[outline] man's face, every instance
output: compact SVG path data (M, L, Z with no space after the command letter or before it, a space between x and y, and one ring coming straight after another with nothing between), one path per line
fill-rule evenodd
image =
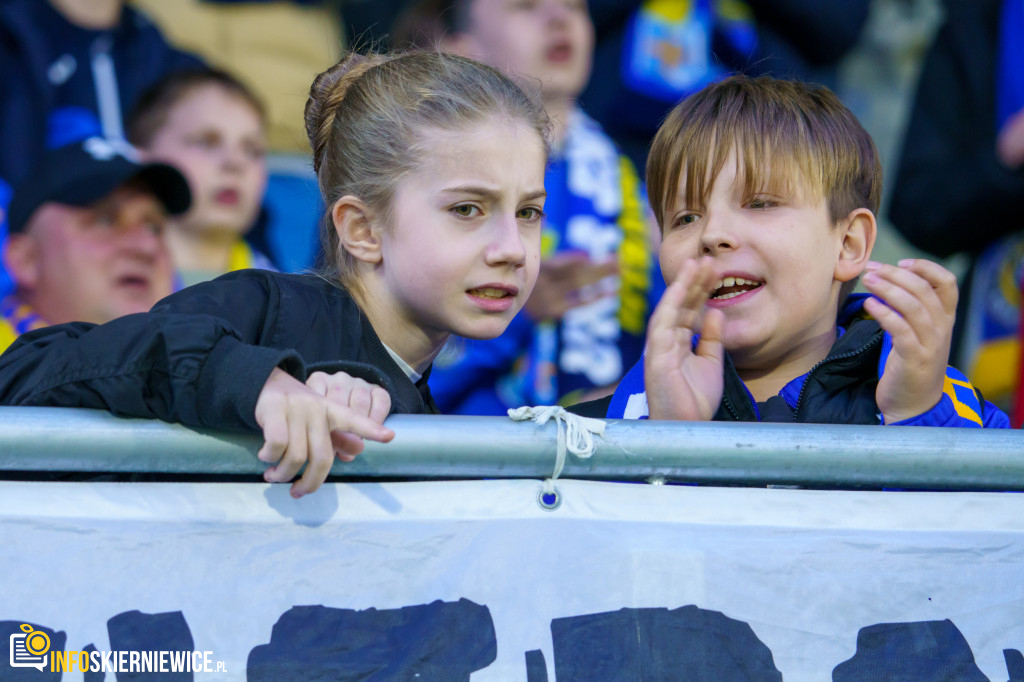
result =
M54 324L72 321L103 323L127 314L146 311L172 290L172 270L168 253L162 239L165 211L157 199L145 188L129 184L120 187L90 207L77 207L54 203L43 204L33 215L23 233L12 235L6 251L8 267L14 277L20 296L48 322Z
M594 42L594 31L585 0L472 0L469 13L469 27L457 40L463 41L459 51L506 72L540 79L544 98L578 97L589 79Z

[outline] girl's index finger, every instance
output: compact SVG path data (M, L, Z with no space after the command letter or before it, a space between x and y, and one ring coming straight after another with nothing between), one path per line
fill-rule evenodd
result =
M350 407L332 403L327 406L328 427L330 431L342 431L351 433L359 437L379 442L390 442L394 437L394 431L369 416L356 413Z

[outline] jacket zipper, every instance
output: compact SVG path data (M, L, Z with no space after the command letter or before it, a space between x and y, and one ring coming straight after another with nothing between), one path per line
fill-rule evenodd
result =
M807 375L797 399L796 406L793 412L793 421L797 423L800 410L802 406L805 393L809 382L813 374L821 367L829 363L851 358L865 352L873 346L881 342L884 336L884 332L878 332L867 342L858 349L840 355L827 357L813 366Z
M752 394L747 387L745 383L743 383L744 389L747 397L753 408L754 413L757 421L761 423L761 417L757 403Z
M732 403L727 394L723 393L722 403L732 417L734 421L740 421L739 415L735 407ZM757 421L760 422L761 418L757 404L748 388L746 386L741 380L741 384L753 409Z

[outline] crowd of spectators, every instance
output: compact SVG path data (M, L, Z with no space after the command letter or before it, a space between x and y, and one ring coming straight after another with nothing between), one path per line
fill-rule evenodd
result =
M135 312L136 307L111 305L102 314L72 305L52 307L40 294L39 254L62 250L87 262L86 248L71 247L70 227L46 228L59 215L88 212L92 219L120 225L136 259L148 259L146 282L132 285L142 308L171 290L247 266L291 271L314 266L316 218L323 211L308 174L298 184L267 161L308 156L301 116L310 78L335 60L344 45L440 49L476 58L522 77L537 78L554 127L554 161L549 169L545 259L536 293L506 334L493 342L455 344L439 362L431 384L444 411L492 414L519 404L578 400L611 389L640 354L648 314L660 291L655 242L641 180L651 137L665 113L681 98L730 73L769 74L837 85L839 67L861 38L871 10L871 0L823 3L806 0L530 0L435 0L246 2L229 0L0 0L0 239L5 240L0 285L8 337L42 324ZM940 258L966 251L972 264L962 284L955 348L958 362L987 395L1007 407L1020 385L1020 294L1024 244L1015 207L1024 185L1024 51L1016 38L1024 27L1023 6L1008 0L942 0L945 19L925 60L889 200L891 222L913 245ZM104 290L97 282L115 269L57 266L64 292ZM118 181L85 183L80 179L113 159L122 166ZM166 186L187 179L189 201L171 200ZM154 180L166 163L181 172ZM122 200L145 204L145 210L121 209ZM39 190L39 177L50 178L47 193ZM34 212L15 215L28 202Z

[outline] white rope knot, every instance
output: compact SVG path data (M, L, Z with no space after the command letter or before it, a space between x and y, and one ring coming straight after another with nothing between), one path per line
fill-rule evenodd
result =
M515 421L531 420L541 426L553 419L556 423L557 433L555 466L552 475L543 482L543 494L554 494L554 482L560 475L563 469L567 450L582 459L591 458L596 448L594 436L603 437L607 422L599 419L587 418L568 412L561 406L525 406L508 410L508 416Z

